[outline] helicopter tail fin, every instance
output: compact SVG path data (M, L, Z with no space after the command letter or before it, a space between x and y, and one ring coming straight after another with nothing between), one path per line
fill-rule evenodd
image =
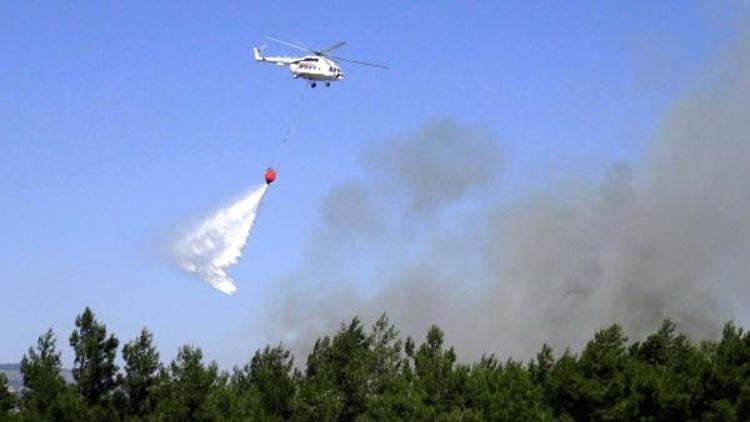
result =
M253 48L254 59L257 61L265 61L265 57L263 57L260 51L261 50L257 48Z

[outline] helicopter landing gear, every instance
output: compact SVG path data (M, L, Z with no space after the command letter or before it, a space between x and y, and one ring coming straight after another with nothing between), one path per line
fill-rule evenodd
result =
M314 82L311 82L310 85L313 89L314 88L318 85Z
M326 87L330 87L330 82L328 81L326 81L325 84Z

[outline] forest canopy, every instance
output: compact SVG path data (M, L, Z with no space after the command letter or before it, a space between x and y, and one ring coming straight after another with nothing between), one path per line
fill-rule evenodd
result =
M357 317L341 325L340 330L316 340L304 365L296 363L290 350L281 345L256 349L247 363L224 372L215 362L207 362L198 346L183 345L172 362L163 363L151 332L145 327L136 338L122 344L87 307L75 320L75 328L67 339L74 353L71 384L61 376L60 339L51 329L42 334L21 358L22 388L14 392L0 372L0 420L39 421L106 421L155 420L164 421L317 420L321 421L378 420L498 421L539 420L750 420L750 334L728 322L718 340L695 343L679 332L676 323L666 319L658 330L640 341L630 341L619 324L597 331L580 352L557 352L545 344L532 360L526 362L487 354L474 363L458 363L455 348L446 344L443 330L433 325L422 339L402 338L394 324L384 314L369 328Z

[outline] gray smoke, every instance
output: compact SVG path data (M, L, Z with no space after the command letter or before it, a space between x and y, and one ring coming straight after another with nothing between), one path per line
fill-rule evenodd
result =
M425 125L417 131L407 136L398 137L376 146L366 153L365 161L373 173L385 175L389 184L403 190L408 200L409 209L416 211L431 210L453 202L459 201L469 194L492 180L499 170L500 158L496 141L490 131L484 127L464 127L450 120L435 120Z
M525 359L546 341L557 347L579 348L600 327L619 321L635 339L654 329L665 317L675 319L684 331L698 338L715 336L726 319L750 322L743 305L750 301L750 38L745 37L718 65L712 79L702 90L673 106L644 157L636 163L615 165L601 182L549 187L551 193L537 193L511 205L495 199L503 181L496 182L501 162L497 141L487 128L464 125L451 120L431 122L412 133L378 144L365 154L366 177L334 188L322 201L320 225L310 239L310 252L304 264L285 279L280 308L272 329L301 354L317 336L334 331L342 321L358 314L370 322L385 311L404 333L422 338L429 324L439 323L464 359L474 359L482 353L497 352Z

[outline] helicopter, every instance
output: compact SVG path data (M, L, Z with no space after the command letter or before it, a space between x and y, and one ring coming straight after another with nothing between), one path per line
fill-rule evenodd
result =
M330 55L329 53L334 50L346 45L346 41L341 41L321 50L315 50L302 45L298 45L271 37L265 37L268 39L286 46L311 53L301 57L275 56L264 56L261 52L264 47L258 48L253 48L254 59L259 62L266 62L282 66L289 66L289 69L295 79L302 78L308 81L311 87L315 88L318 82L324 82L325 86L329 87L331 82L341 80L345 77L341 68L334 60L387 69L389 68L383 65L356 60Z

